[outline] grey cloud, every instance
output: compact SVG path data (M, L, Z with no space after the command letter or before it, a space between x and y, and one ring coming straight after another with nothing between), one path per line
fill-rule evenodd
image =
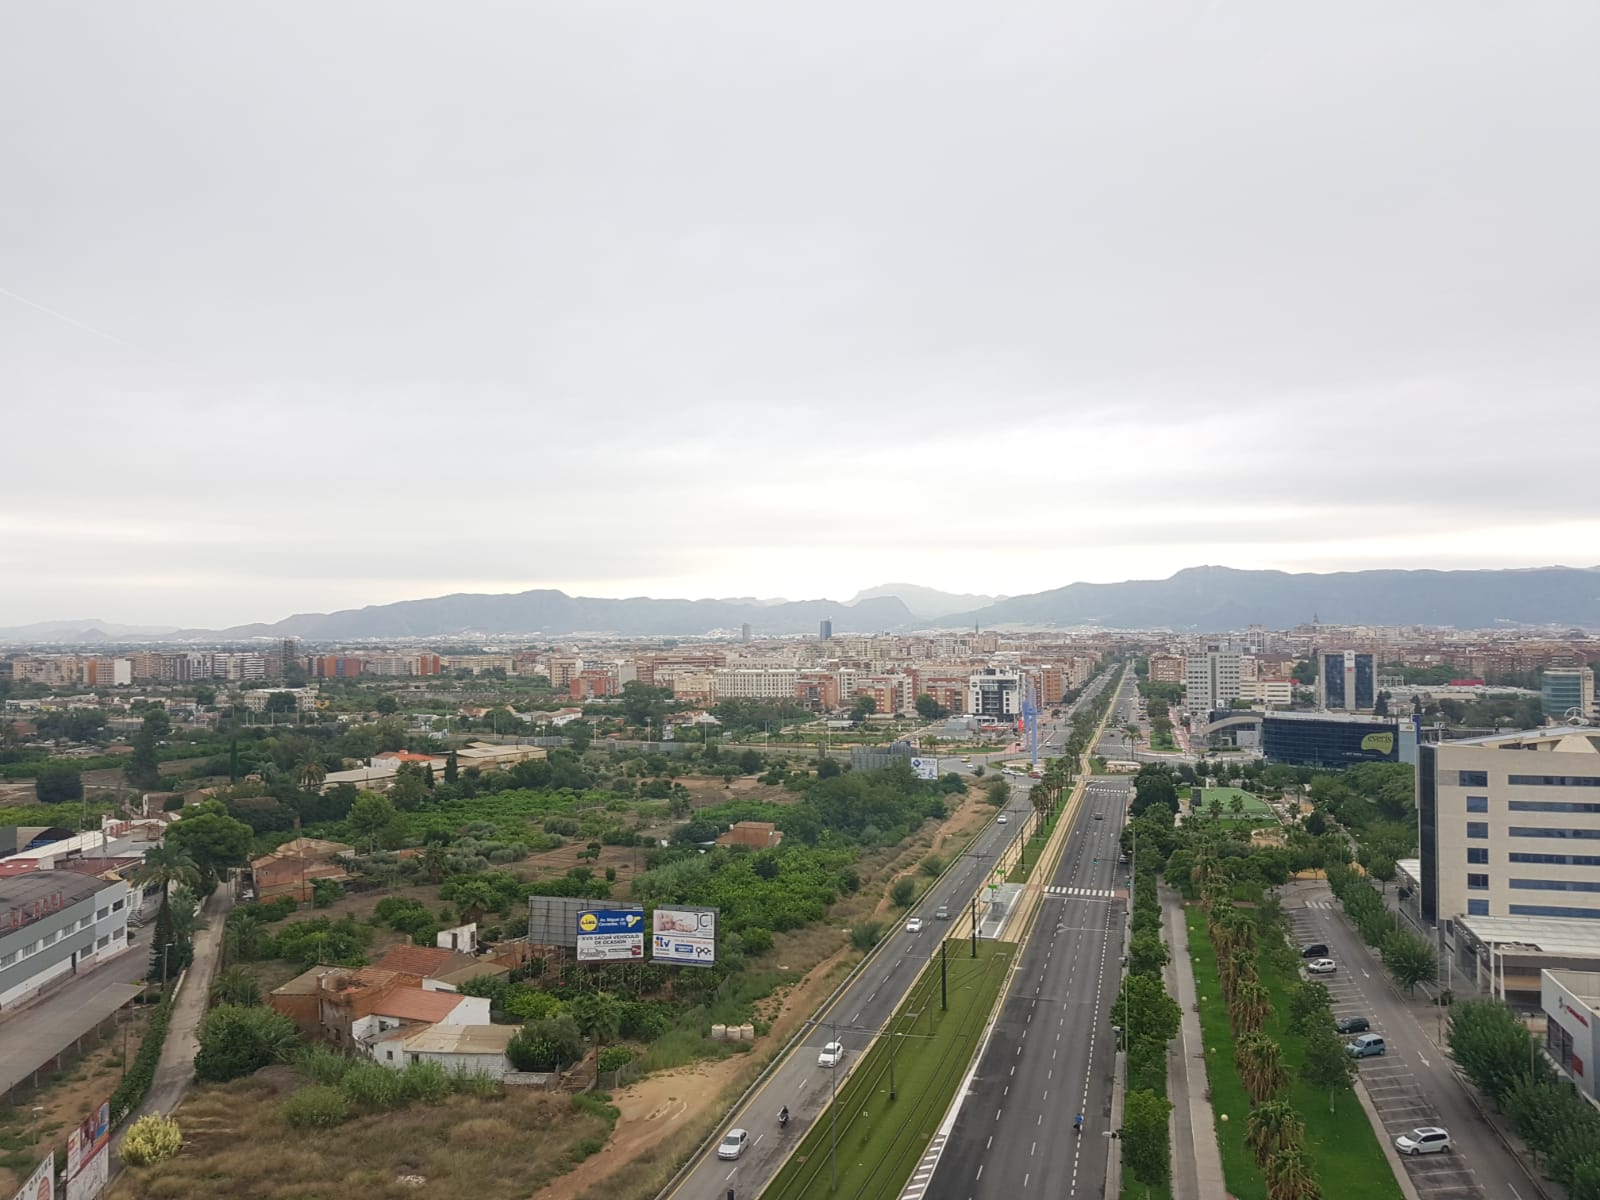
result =
M1600 10L1588 3L1200 7L1136 2L1017 6L894 3L472 4L184 4L14 4L0 11L1 286L70 320L0 295L1 440L43 452L6 455L0 514L39 515L39 536L10 535L0 623L97 610L111 619L167 621L162 580L202 565L183 620L221 624L484 581L802 594L872 546L947 588L1023 592L1092 568L1113 579L1185 565L1154 506L1220 505L1204 537L1253 567L1298 540L1307 564L1389 560L1371 525L1494 532L1472 563L1522 561L1532 522L1600 513L1585 475L1517 458L1559 414L1559 453L1595 440L1600 206L1600 84L1590 62ZM1038 553L1028 564L987 564L981 588L940 557L984 541L949 509L985 509ZM966 478L986 471L1017 480L1002 502ZM1318 513L1287 534L1284 503ZM1261 510L1242 519L1224 507L1242 494ZM90 558L105 579L61 565Z

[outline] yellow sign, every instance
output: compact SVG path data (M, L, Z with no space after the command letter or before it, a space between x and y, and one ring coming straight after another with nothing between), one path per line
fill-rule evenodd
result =
M1393 752L1395 736L1391 731L1381 733L1372 733L1364 736L1361 743L1361 750L1366 751L1376 751L1387 755Z
M581 931L591 933L598 929L599 922L595 914L590 912L585 912L580 916L579 923L579 927Z

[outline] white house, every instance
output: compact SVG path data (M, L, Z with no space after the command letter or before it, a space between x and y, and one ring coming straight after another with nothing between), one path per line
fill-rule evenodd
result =
M443 1024L398 1029L382 1035L373 1045L374 1055L381 1064L399 1069L412 1064L434 1061L449 1072L475 1074L501 1079L512 1069L506 1055L506 1046L521 1028L514 1025L491 1025L486 1021L481 1024Z

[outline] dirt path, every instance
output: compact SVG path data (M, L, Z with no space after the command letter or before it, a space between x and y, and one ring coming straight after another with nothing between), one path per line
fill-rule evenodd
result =
M746 1088L766 1063L766 1055L741 1054L725 1059L652 1076L612 1094L621 1114L604 1152L592 1156L536 1193L538 1200L577 1200L626 1170L680 1130L698 1124L712 1107L725 1101L730 1090ZM762 1048L782 1046L838 985L842 966L855 955L847 945L830 954L808 970L802 980L786 992ZM939 828L932 841L932 851L943 854L964 848L994 811L974 789L956 810ZM890 905L886 897L873 906L874 917L887 916ZM923 849L910 860L913 864L930 850ZM885 893L894 873L882 880Z

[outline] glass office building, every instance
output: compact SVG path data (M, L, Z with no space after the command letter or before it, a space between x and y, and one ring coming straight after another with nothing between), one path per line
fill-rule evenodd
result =
M1338 768L1365 762L1386 762L1409 761L1402 754L1402 727L1399 721L1326 712L1306 713L1264 713L1262 720L1262 749L1267 762L1319 767ZM1405 740L1414 747L1414 736Z

